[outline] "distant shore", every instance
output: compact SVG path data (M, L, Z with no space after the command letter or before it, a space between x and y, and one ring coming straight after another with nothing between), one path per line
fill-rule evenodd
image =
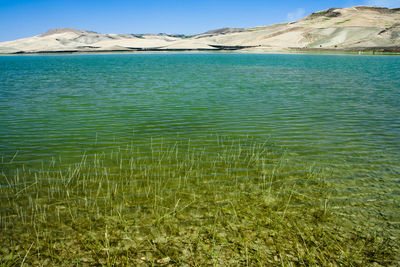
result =
M20 54L111 53L166 52L168 53L185 52L193 53L206 52L265 53L306 53L337 54L383 54L388 55L400 53L400 9L393 9L363 6L344 8L333 8L313 13L297 21L287 22L265 26L259 26L247 28L222 28L192 35L160 33L137 34L131 33L120 34L116 33L101 33L88 30L82 30L71 28L58 28L50 30L42 34L11 41L0 42L0 53Z
M316 54L339 55L400 55L400 47L392 47L390 48L378 48L380 49L363 48L355 50L343 49L338 49L308 48L293 48L289 50L258 50L240 49L160 49L126 50L110 50L82 51L76 50L54 51L23 52L7 53L0 53L0 56L31 55L59 55L82 54L82 55L89 54L137 54L160 53L172 54L175 53L205 53L238 54Z

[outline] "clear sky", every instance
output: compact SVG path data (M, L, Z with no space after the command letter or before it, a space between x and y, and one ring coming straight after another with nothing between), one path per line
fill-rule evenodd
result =
M321 0L317 1L305 0L300 1L288 0L198 0L193 1L189 0L0 0L0 41L5 41L37 35L53 28L67 27L104 33L174 33L193 34L224 27L247 27L258 26L297 20L311 13L333 7L346 7L358 5L370 5L390 7L400 7L400 0Z

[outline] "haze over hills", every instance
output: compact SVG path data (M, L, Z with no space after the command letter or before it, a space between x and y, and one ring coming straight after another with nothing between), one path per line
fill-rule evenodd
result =
M312 14L296 22L278 24L248 28L225 28L191 36L185 35L155 34L103 34L91 31L86 31L67 28L54 29L37 36L6 42L0 42L0 53L40 53L63 52L93 52L116 51L163 51L218 50L243 50L260 51L317 50L325 49L332 50L366 50L389 51L400 51L400 8L391 9L378 7L359 6L346 8L333 8Z

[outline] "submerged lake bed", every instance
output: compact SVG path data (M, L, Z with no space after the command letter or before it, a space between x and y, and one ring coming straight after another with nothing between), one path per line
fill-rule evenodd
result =
M129 54L112 55L0 56L0 188L1 264L17 264L150 265L248 265L259 264L296 265L370 265L374 264L393 265L399 264L400 211L400 58L384 56L219 54Z

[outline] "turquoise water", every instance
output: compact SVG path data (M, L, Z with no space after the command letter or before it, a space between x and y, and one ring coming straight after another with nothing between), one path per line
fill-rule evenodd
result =
M392 227L399 228L400 214L400 57L369 56L284 55L211 54L132 54L124 55L0 56L0 153L3 171L12 165L34 167L59 157L66 162L77 162L85 152L89 155L130 145L146 148L153 142L173 143L185 139L198 146L206 145L211 136L227 136L231 138L244 139L249 136L258 142L271 142L271 149L285 154L300 171L313 165L329 172L328 179L335 187L336 193L332 206L346 204L349 212L354 209L376 217L378 221L390 222Z

